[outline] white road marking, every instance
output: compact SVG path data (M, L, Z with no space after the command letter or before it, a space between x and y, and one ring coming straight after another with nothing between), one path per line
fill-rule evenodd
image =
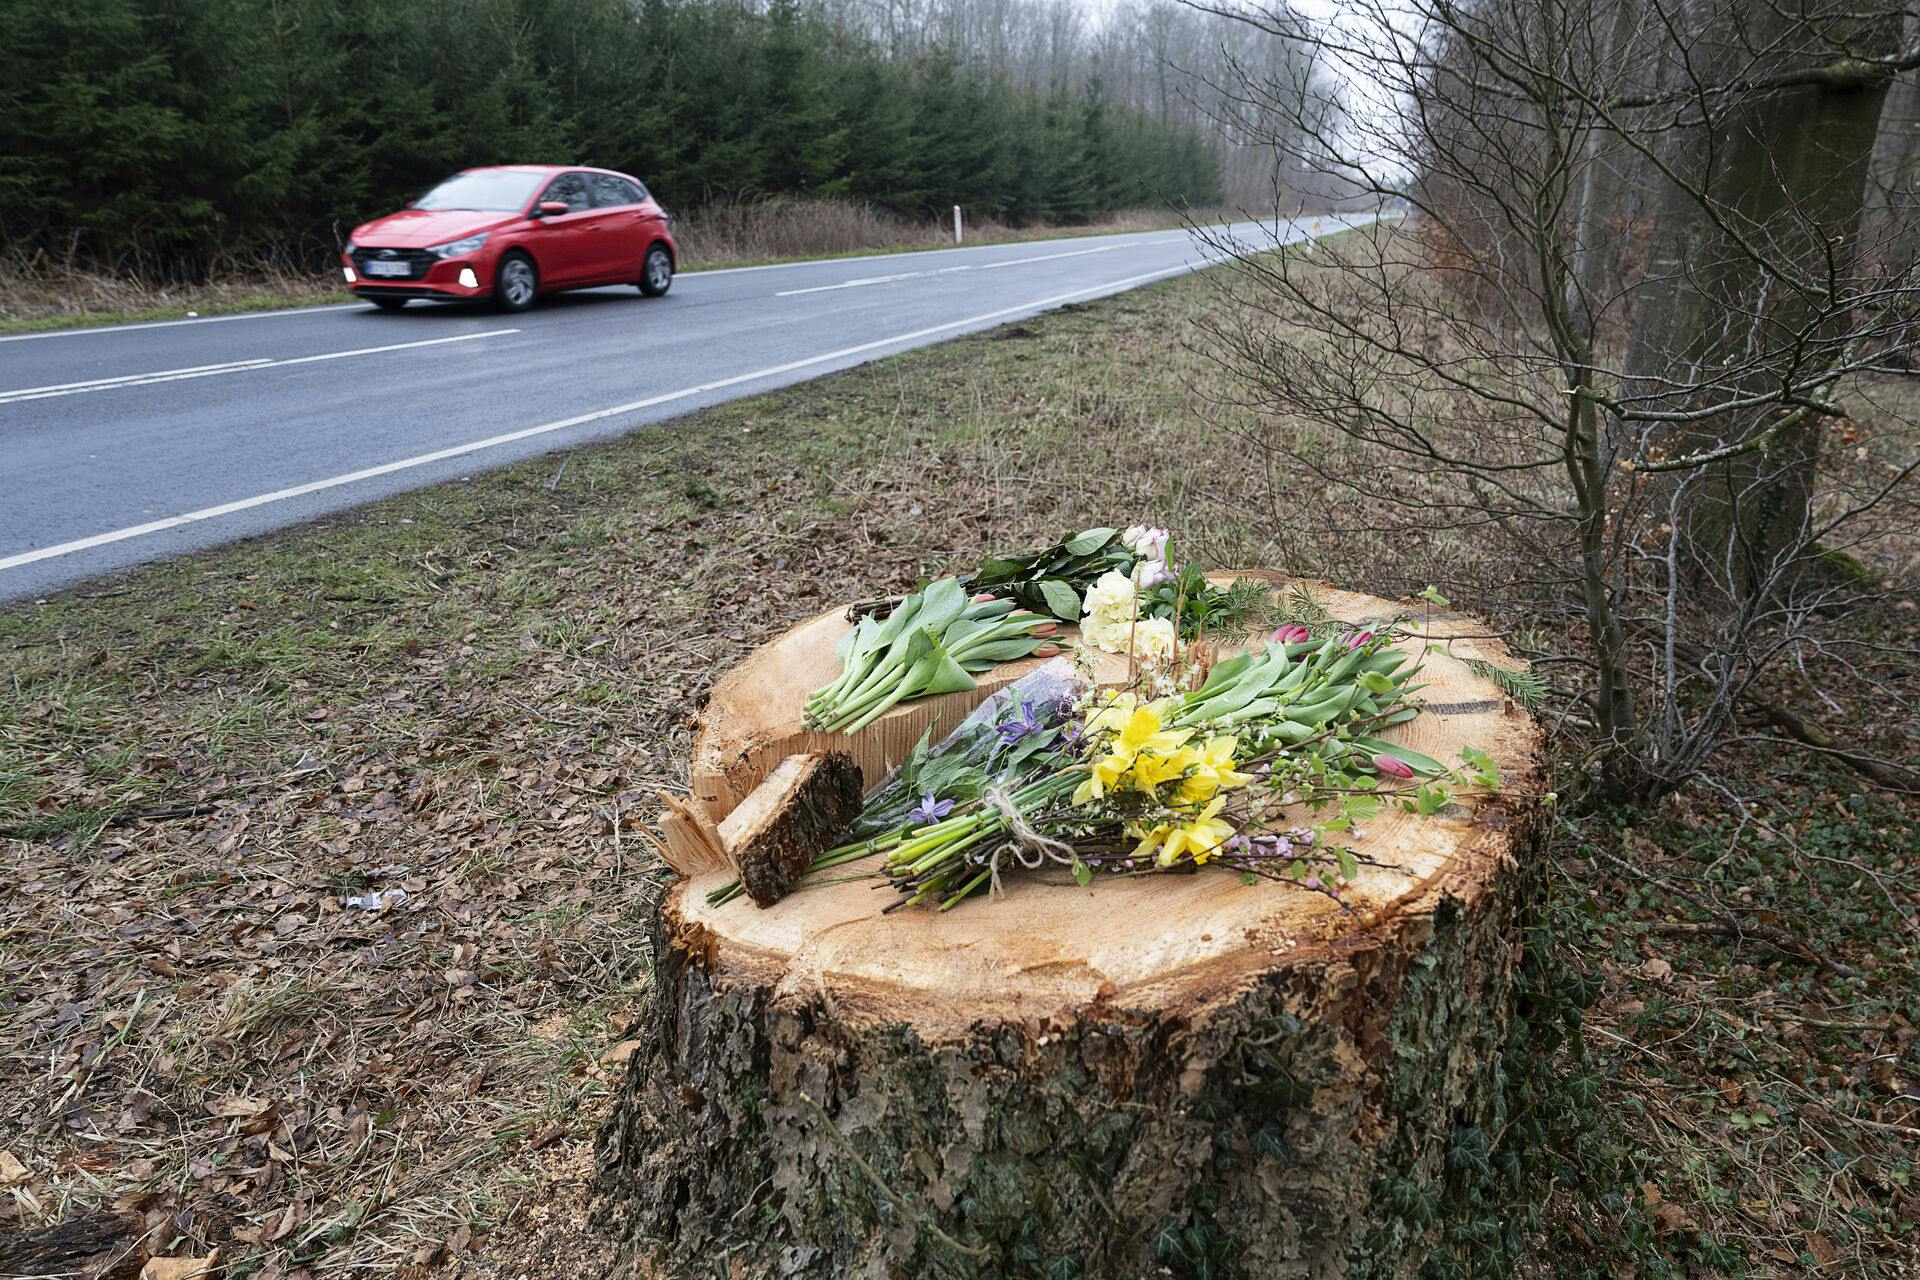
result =
M1 558L2 571L411 469L663 404L908 342L1033 311L1105 291L1114 291L1196 269L1189 263L1094 285L1025 303L638 400L629 403L430 452L194 511Z
M987 250L1045 246L1051 244L1082 242L1099 239L1127 240L1153 232L1135 231L1102 233L1098 235L1060 237L1053 240L1009 241L965 245L891 253L850 255L724 268L691 268L682 274L689 276L706 276L827 266L837 263L907 259L940 254L970 254ZM1262 223L1252 222L1204 224L1212 230L1228 230L1235 226L1260 227ZM1186 240L1188 236L1183 234L1171 240L1147 243L1167 243Z
M242 312L213 316L161 321L135 322L66 329L55 329L0 336L0 343L78 336L216 323L222 322L311 315L349 309L363 309L364 304L348 303L270 311Z
M852 280L834 284L779 292L774 296L787 297L962 272L983 271L1037 262L1102 253L1129 246L1117 244L1110 244L1098 247L980 264L965 264L957 266Z
M267 358L130 375L84 382L0 392L0 405L100 391L112 390L229 374L242 373L475 340L518 333L520 329L511 328L297 357L274 359Z
M37 393L97 388L111 384L128 382L158 376L154 374L144 373L123 375L68 383L0 391L0 398L22 396ZM238 368L266 363L271 358L261 357L179 369L166 372L181 374L230 371Z

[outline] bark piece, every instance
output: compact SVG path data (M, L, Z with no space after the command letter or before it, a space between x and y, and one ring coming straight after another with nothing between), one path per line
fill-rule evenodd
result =
M142 1246L145 1227L140 1215L108 1211L79 1213L53 1226L18 1235L0 1232L0 1276L47 1276L80 1277L95 1280L134 1276L140 1269L144 1253Z
M812 858L835 844L860 813L863 791L861 769L846 752L806 753L788 757L718 826L722 844L750 899L765 908L784 897L807 870Z
M708 873L670 888L653 919L654 980L623 1093L599 1138L595 1215L648 1276L700 1275L719 1256L747 1273L795 1280L906 1275L1137 1277L1238 1273L1275 1280L1411 1278L1435 1236L1450 1142L1492 1120L1531 852L1540 833L1541 736L1536 724L1466 663L1513 661L1471 618L1434 617L1426 667L1428 714L1394 732L1410 746L1445 760L1472 744L1501 764L1507 793L1428 819L1383 812L1364 846L1396 869L1365 868L1345 910L1323 896L1212 872L1056 887L1010 876L1002 898L880 916L885 897L863 882L821 884L764 910L705 902L725 874ZM1387 601L1321 588L1318 598L1339 619L1370 623L1407 612Z
M841 674L834 647L851 627L843 605L812 618L754 653L717 682L701 719L701 731L690 768L691 797L716 823L733 811L782 759L819 750L846 752L861 769L865 786L875 785L931 727L936 741L957 726L979 701L1047 661L1036 658L1005 664L976 676L978 690L901 702L855 735L808 730L801 721L808 694Z

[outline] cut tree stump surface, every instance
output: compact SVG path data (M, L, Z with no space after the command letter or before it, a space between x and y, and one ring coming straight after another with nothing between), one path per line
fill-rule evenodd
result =
M704 900L729 874L718 869L672 885L657 907L650 1012L623 1096L600 1140L599 1221L633 1246L640 1274L689 1275L724 1252L756 1274L803 1277L923 1275L1115 1277L1228 1273L1228 1263L1264 1280L1412 1276L1429 1248L1443 1195L1447 1143L1490 1117L1510 1003L1528 851L1541 832L1542 737L1532 718L1467 663L1512 661L1475 619L1308 583L1333 616L1356 625L1412 617L1425 628L1423 715L1389 735L1446 762L1471 745L1500 764L1503 792L1424 819L1385 809L1353 847L1390 867L1364 868L1342 907L1320 894L1217 871L1043 884L1014 872L1000 898L880 915L892 892L865 880L807 886L768 908ZM851 741L798 729L804 697L835 674L834 645L848 624L838 611L799 625L714 686L694 764L696 797L717 821L787 754L848 749L873 786L933 724L936 741L982 699L1035 665L1002 667L972 692L901 706ZM1125 667L1110 658L1099 677L1119 683Z
M879 915L892 894L866 880L809 887L767 910L740 900L709 907L704 896L733 877L722 867L673 889L667 913L684 928L702 933L715 961L781 987L830 986L843 1008L881 1019L906 1018L926 1031L955 1020L962 1026L988 1014L1019 1018L1046 1017L1094 999L1120 999L1164 1009L1210 996L1297 950L1333 947L1397 914L1427 910L1446 893L1467 897L1508 852L1509 803L1496 798L1423 819L1388 808L1353 847L1397 869L1365 868L1347 896L1353 915L1321 894L1262 883L1250 886L1224 872L1098 879L1084 888L1008 874L999 900L969 902L947 913L913 909ZM931 722L936 742L984 698L1047 660L1008 664L982 678L980 691L904 704L852 739L800 729L797 712L809 692L838 674L833 648L849 626L841 610L805 622L761 650L717 684L703 718L694 786L717 820L782 758L798 750L851 749L871 787L904 757ZM1468 660L1512 661L1476 620L1316 585L1315 598L1339 619L1362 624L1430 613L1421 717L1386 735L1444 762L1458 762L1463 746L1485 751L1500 764L1507 791L1537 791L1538 734L1532 720L1496 686L1468 669ZM1102 682L1124 682L1125 660L1102 654Z

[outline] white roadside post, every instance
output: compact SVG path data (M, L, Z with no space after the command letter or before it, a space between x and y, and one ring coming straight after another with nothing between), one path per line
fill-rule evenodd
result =
M963 239L962 226L962 214L960 205L954 205L953 213L954 240L956 244L961 244Z

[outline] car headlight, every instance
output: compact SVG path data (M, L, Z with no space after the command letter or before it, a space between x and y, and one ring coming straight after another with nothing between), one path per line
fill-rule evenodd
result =
M429 252L442 259L471 253L483 246L488 238L487 233L481 233L438 246L428 248Z

